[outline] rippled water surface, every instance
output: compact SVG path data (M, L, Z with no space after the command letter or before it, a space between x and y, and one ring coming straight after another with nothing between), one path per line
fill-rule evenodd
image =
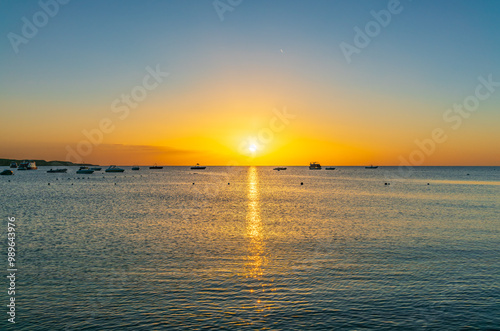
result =
M16 330L152 329L180 330L223 329L321 330L328 329L423 329L500 328L500 167L421 167L407 173L388 167L371 170L360 167L341 167L331 171L311 171L306 167L294 167L278 172L269 167L209 167L195 172L187 167L167 167L162 170L141 169L117 174L99 172L91 175L77 175L72 167L67 174L48 174L43 166L35 171L16 171L15 176L1 176L2 251L6 253L7 217L15 217L17 225ZM9 327L5 311L0 327ZM1 298L6 305L9 298L3 289Z

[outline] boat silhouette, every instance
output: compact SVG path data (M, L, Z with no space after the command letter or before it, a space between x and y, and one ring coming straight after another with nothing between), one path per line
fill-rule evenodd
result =
M150 166L149 169L163 169L163 166L157 166L156 162L154 165L155 166Z
M320 164L316 162L311 162L309 168L311 170L321 170L322 168Z
M192 166L191 169L194 170L202 170L206 168L205 166L200 166L198 162L196 165L197 166Z

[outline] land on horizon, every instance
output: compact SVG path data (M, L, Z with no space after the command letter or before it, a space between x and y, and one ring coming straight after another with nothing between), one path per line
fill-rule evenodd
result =
M37 166L92 166L95 164L81 163L74 163L67 161L56 161L58 160L51 161L32 159L17 159L1 158L0 161L0 166L10 166L11 162L16 162L18 166L22 161L23 161L27 160L35 162Z

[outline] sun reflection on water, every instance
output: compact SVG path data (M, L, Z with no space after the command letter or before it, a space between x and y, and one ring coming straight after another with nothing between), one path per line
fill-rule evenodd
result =
M249 246L247 268L246 276L248 277L257 278L263 275L263 270L262 268L265 263L262 222L260 216L259 196L258 185L258 175L256 167L250 167L248 172L247 193L248 203L246 235L249 239Z

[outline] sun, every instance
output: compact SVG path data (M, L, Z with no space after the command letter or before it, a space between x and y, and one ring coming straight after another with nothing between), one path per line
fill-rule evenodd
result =
M257 151L257 149L256 145L253 144L249 146L249 151L253 153Z

